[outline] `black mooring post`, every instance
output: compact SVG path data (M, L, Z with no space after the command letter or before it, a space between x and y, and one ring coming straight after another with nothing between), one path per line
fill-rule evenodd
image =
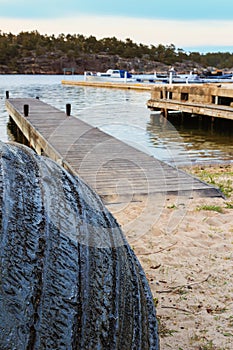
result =
M71 115L71 104L66 104L66 115L69 116Z
M30 105L26 104L24 106L24 115L26 118L29 114L29 106Z
M6 99L9 99L9 91L6 91Z

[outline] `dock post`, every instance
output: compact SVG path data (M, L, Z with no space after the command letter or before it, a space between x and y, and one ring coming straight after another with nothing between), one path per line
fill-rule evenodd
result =
M69 116L71 115L71 104L66 104L66 115Z
M172 77L173 79L173 73L174 72L170 71L169 76L169 84L172 84L172 79L173 81Z
M6 91L6 99L9 99L9 91Z
M127 80L127 71L125 71L124 74L124 81L126 84Z
M23 106L24 110L24 115L26 118L29 114L29 106L30 105L26 104Z

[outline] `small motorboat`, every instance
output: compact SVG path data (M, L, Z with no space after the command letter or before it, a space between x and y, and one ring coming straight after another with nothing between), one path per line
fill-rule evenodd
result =
M129 72L125 70L115 69L109 69L105 72L85 72L84 74L85 80L90 81L100 81L119 82L135 82L137 81Z

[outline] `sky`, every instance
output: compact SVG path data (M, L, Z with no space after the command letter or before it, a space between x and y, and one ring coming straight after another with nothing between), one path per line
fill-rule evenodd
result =
M23 31L32 31L36 30L41 34L56 35L63 34L82 34L87 37L92 35L99 39L113 36L120 40L130 39L137 43L157 46L158 44L167 45L173 44L178 49L182 49L187 52L191 51L206 52L233 52L233 0L125 0L41 0L37 1L27 0L0 0L0 30L5 33L17 34Z

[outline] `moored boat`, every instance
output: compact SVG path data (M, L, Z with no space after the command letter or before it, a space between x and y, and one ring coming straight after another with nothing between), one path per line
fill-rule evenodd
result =
M195 70L187 74L177 73L173 67L166 73L159 73L155 72L152 74L132 74L125 70L117 69L109 69L105 72L84 72L84 79L87 81L108 82L123 83L125 82L142 83L179 83L233 83L233 73L223 74L214 74L210 75L197 73Z
M85 80L90 81L117 82L136 82L136 80L128 71L119 69L109 69L105 72L84 72Z

